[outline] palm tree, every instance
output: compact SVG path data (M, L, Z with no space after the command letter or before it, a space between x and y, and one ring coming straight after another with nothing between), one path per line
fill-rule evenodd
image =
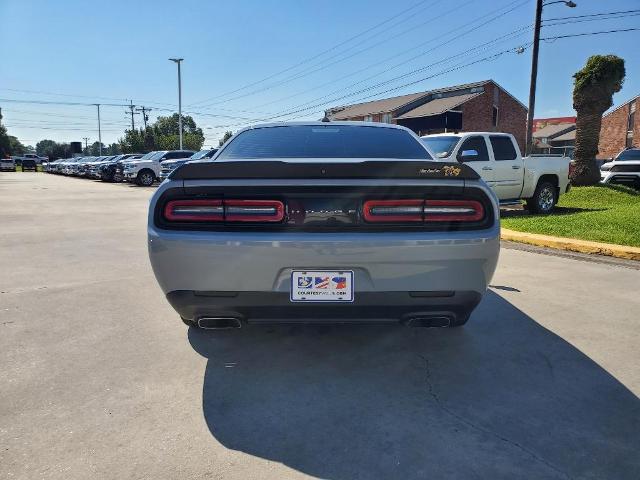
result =
M577 113L576 128L575 165L571 180L574 185L593 185L599 182L600 174L596 162L602 116L605 111L611 107L613 94L621 90L625 75L625 68L623 59L614 55L594 55L589 58L585 66L574 74L573 106Z

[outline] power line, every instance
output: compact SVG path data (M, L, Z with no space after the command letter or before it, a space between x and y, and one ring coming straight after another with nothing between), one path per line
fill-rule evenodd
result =
M576 34L571 34L549 37L541 38L540 40L548 41L553 40L575 37L596 35L613 33L622 32L636 31L640 30L640 28L628 28L626 29L618 29L605 31L591 32L582 33Z
M21 93L31 93L47 95L52 96L58 96L78 98L105 99L103 100L115 100L120 101L125 99L110 97L88 96L83 95L71 94L56 93L44 91L33 90L29 90L6 88L0 88L0 90L4 90L9 91Z
M452 41L470 33L480 27L486 25L489 21L477 26L425 51L393 66L366 78L360 81L335 90L331 92L299 105L289 108L293 109L313 103L326 97L349 89L390 71L435 50L441 46L448 45ZM487 46L493 43L498 43L522 35L532 27L528 25L469 49L466 49L462 52L439 61L411 71L393 78L384 82L375 84L379 86L406 77L432 67L433 66L455 58L469 54L474 51ZM491 21L500 17L501 15L489 20Z
M389 42L388 37L386 39L356 52L346 57L344 57L327 65L325 65L321 68L308 72L299 74L293 77L289 77L277 84L275 84L241 95L209 104L203 107L207 107L221 103L225 103L229 101L240 99L272 88L276 86L280 86L311 74L329 67L353 57L353 56L358 55L377 46ZM508 4L500 7L476 19L476 21L487 17L497 12L501 12L497 15L471 29L463 34L460 34L449 40L437 46L444 46L448 44L452 41L485 25L502 17L506 14L528 3L528 0L514 0ZM399 65L407 63L421 55L417 55ZM435 21L432 16L426 24ZM401 33L391 38L397 37L407 32L401 32ZM458 7L459 8L466 6L469 2ZM429 43L429 41L421 43L423 45ZM439 18L444 15L439 16L434 18ZM502 12L504 9L508 9L506 11ZM408 50L416 49L414 47ZM348 86L344 88L351 88ZM453 28L452 31L456 31ZM401 55L405 52L399 54Z
M634 17L640 15L640 9L638 12L621 15L612 16L604 17L582 18L560 21L562 20L557 20L549 24L550 20L542 20L542 27L549 27L568 24L584 23L587 22L612 20L616 19Z
M356 99L354 103L357 103L407 87L424 81L430 79L482 62L492 60L507 53L516 51L516 48L524 48L521 46L507 49L467 63L459 63L447 69L431 75L394 87L381 91ZM322 103L295 111L275 116L258 120L262 121L268 121L275 120L283 116L287 116L308 111L337 101L373 89L379 85L375 85L340 97L328 100ZM219 125L218 128L231 128L248 124L244 123L243 124L227 125ZM288 119L291 120L307 115L307 113ZM527 49L530 44L523 47Z
M426 24L432 23L434 19L431 17L426 21L413 26L374 44L340 58L329 63L326 62L341 56L353 49L367 42L372 38L379 38L376 36L365 39L354 45L340 52L313 65L306 69L284 78L276 82L252 91L229 98L224 99L204 105L206 107L228 102L249 96L287 84L291 82L318 72L323 71L336 64L343 62L377 46L388 42ZM432 6L442 0L437 0ZM398 26L392 25L391 28Z
M198 104L205 103L213 99L218 98L235 93L273 78L279 75L290 71L298 67L316 59L327 53L331 52L357 38L368 33L385 24L399 17L425 3L427 0L421 0L421 1L393 16L337 44L319 53L305 59L283 70L277 72L259 80L245 85L236 89L207 99L192 103L190 106L194 106Z
M4 102L19 103L33 104L54 105L80 106L95 106L95 103L66 102L55 101L35 100L24 100L12 99L0 98L0 101ZM103 103L99 104L102 106L125 107L129 106L126 104L118 104Z
M562 17L549 18L545 20L547 21L562 20L571 19L591 17L606 16L606 15L623 14L636 12L640 12L640 9L634 9L632 10L619 11L611 12L603 12L594 14L582 15L577 15Z

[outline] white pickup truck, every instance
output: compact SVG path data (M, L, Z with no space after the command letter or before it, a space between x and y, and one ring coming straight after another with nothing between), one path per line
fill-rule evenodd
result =
M549 213L554 207L560 195L570 190L569 171L570 157L540 156L522 157L519 146L511 134L488 132L468 132L456 134L435 134L421 137L430 150L436 154L438 160L449 161L457 161L466 164L475 170L495 192L501 204L506 205L520 203L521 200L526 200L526 208L533 213Z

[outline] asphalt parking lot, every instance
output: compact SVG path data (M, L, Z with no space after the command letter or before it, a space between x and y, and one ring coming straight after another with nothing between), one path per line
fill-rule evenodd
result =
M139 478L285 479L313 477L340 480L363 479L464 478L639 479L640 470L640 268L623 262L595 262L504 247L493 286L465 328L429 330L388 327L305 326L251 327L237 331L211 332L188 330L163 298L147 262L145 225L147 201L154 190L36 173L0 173L0 478L38 479Z

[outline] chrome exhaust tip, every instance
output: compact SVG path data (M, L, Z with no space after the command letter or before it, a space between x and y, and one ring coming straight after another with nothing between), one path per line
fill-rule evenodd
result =
M197 322L198 327L202 329L209 330L217 330L236 329L241 328L242 325L240 319L235 317L200 317Z
M425 328L445 328L451 326L451 318L447 316L415 316L417 317L412 317L407 320L406 324L408 327Z

